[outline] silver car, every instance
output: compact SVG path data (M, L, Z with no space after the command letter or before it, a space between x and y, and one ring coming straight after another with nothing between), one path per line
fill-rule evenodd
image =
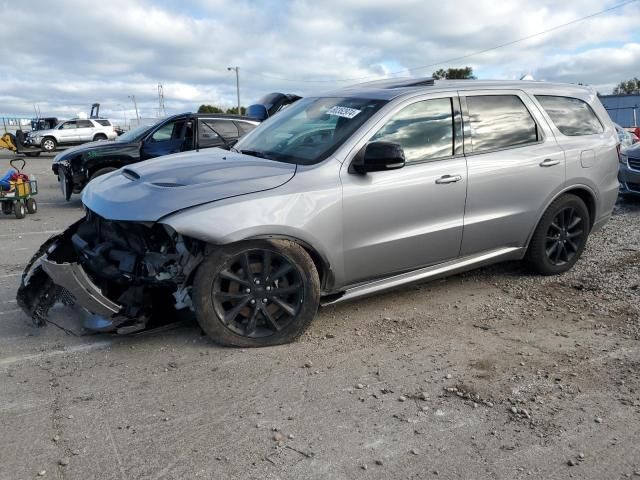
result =
M42 130L38 130L27 134L26 145L40 146L44 152L52 152L56 150L59 145L63 146L74 145L100 140L113 140L118 136L111 123L108 119L83 119L77 118L61 122L52 129Z
M439 81L411 78L360 85L300 100L243 137L231 152L216 149L172 155L129 166L90 182L83 195L86 217L43 245L26 269L17 301L36 323L44 323L50 305L59 300L77 303L91 313L86 326L123 333L145 328L153 318L167 318L167 309L192 310L203 329L219 344L250 347L279 344L295 340L311 322L319 306L373 294L413 282L436 278L504 260L524 260L542 275L560 274L571 268L582 254L588 235L608 221L618 194L618 142L615 129L594 92L581 86L531 82Z

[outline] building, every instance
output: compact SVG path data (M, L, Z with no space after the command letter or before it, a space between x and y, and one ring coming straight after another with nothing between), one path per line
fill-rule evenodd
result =
M603 95L599 97L605 108L614 122L625 128L634 128L640 126L640 94L617 94L615 95Z

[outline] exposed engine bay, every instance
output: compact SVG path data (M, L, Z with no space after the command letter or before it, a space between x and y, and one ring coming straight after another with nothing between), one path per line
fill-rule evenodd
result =
M48 313L57 301L69 305L77 304L93 314L85 325L88 330L128 333L145 329L154 318L154 324L161 323L169 312L191 308L191 284L194 271L203 258L205 243L184 237L163 224L107 220L88 210L87 216L74 224L61 234L46 241L26 266L17 296L18 303L39 327L45 325Z

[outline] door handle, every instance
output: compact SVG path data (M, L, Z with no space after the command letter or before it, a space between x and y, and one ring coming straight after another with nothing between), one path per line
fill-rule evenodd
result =
M443 176L439 178L434 182L437 184L448 184L457 182L463 179L461 175L443 175Z
M560 160L554 159L544 159L539 165L542 167L548 167L552 166L557 165L560 163Z

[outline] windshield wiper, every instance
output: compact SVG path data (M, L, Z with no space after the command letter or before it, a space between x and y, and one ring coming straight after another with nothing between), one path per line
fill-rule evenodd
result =
M265 159L272 159L272 157L268 155L264 152L256 150L239 150L239 152L243 154L252 156Z

